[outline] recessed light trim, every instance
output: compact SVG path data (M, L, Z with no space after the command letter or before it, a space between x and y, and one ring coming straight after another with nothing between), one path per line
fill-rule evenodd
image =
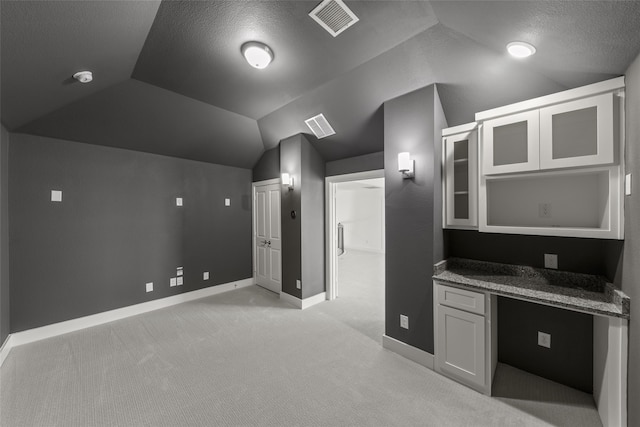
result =
M534 46L530 44L525 42L516 41L508 44L507 49L510 55L516 58L525 58L535 54L536 50Z
M259 42L251 41L242 45L241 52L249 64L253 67L259 69L264 69L273 61L273 51L265 44Z

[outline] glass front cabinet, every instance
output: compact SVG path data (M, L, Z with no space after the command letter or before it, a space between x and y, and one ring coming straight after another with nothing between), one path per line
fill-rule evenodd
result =
M477 125L475 122L469 124L442 130L443 143L444 185L443 193L444 197L443 204L443 223L445 228L477 228L478 224L477 218L478 176L478 156Z

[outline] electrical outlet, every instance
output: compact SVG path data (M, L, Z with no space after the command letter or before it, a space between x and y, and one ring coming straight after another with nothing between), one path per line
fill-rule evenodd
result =
M176 206L180 206L179 207L183 206L183 199L181 198L176 198Z
M405 329L409 329L409 323L408 316L404 315L400 315L400 327Z
M551 218L551 204L549 203L540 203L539 206L539 217L542 218Z
M148 282L150 283L146 283L146 292L152 292L153 290L153 282Z
M296 287L297 289L301 289L301 282L300 280L296 280Z
M51 201L54 202L62 202L62 191L58 190L51 190Z
M225 206L230 206L230 200L229 198L225 198Z
M177 277L177 286L182 286L183 284L183 277L181 276L179 277Z
M538 345L546 348L550 348L551 346L551 336L550 334L538 331Z
M209 280L209 272L204 272L203 275L203 280Z
M173 287L177 285L177 280L174 276L174 278L170 278L170 287Z
M558 258L557 254L544 254L544 264L545 268L552 269L558 269Z

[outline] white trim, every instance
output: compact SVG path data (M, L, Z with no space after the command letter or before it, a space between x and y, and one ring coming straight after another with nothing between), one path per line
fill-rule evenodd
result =
M326 292L322 292L311 297L307 298L303 300L298 298L283 291L280 294L280 299L298 308L303 310L326 300Z
M492 109L476 113L475 118L476 121L482 121L523 111L530 110L559 103L595 95L602 93L615 91L625 87L624 75L616 78L573 89L568 90L537 98Z
M472 122L465 124L456 126L442 129L442 137L452 136L459 133L465 133L475 131L478 127L478 122Z
M369 247L361 246L350 246L344 248L345 252L353 250L354 251L366 252L379 254L383 254L385 253L384 249L373 248Z
M335 212L336 185L339 183L369 179L384 178L384 169L368 171L347 174L331 176L325 178L325 236L326 279L325 288L327 291L327 300L333 300L338 296L337 281L337 222Z
M49 338L118 320L164 308L178 304L215 295L237 289L254 285L252 277L240 280L193 291L155 300L95 314L48 325L11 334L10 348L44 339Z
M603 427L621 426L627 427L627 386L628 364L628 321L624 319L608 317L593 316L593 395Z
M12 339L13 335L9 334L0 348L0 368L4 362L4 361L10 352L13 347L13 341Z
M434 369L434 355L395 339L386 335L383 335L382 340L383 348L389 350L432 370Z

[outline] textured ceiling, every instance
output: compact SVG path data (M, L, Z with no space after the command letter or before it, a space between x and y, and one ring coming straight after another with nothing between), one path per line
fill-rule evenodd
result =
M383 150L383 102L435 82L450 126L473 120L474 112L622 75L640 50L640 1L494 1L346 1L361 21L334 39L306 15L319 1L0 1L1 22L1 122L10 130L248 168L252 167L265 149L275 147L279 141L298 133L309 133L303 120L322 112L336 129L336 135L320 140L309 138L327 161ZM276 54L272 65L263 71L248 67L240 53L241 44L252 39L268 43ZM531 42L539 49L536 55L522 62L508 57L503 50L507 42L518 39ZM69 77L83 68L94 71L95 81L82 86Z

